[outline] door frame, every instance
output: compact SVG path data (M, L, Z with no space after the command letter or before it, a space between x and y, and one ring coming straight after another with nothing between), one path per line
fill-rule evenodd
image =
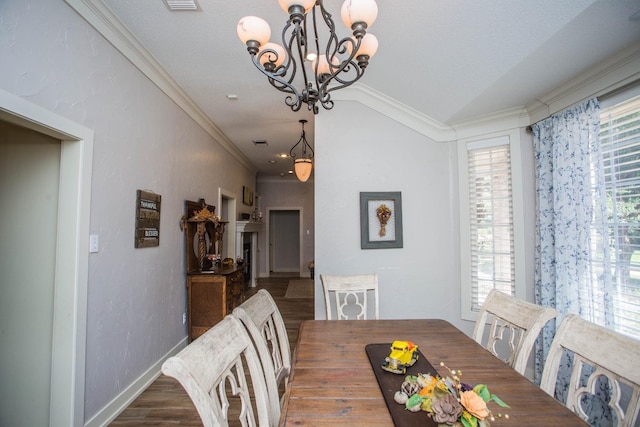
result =
M227 238L226 240L227 244L223 249L226 253L221 255L223 258L228 257L235 258L235 254L237 253L236 230L237 204L237 196L236 194L221 187L218 187L218 204L217 208L218 212L217 215L222 217L223 211L223 203L226 204L228 218L222 218L222 221L227 221L225 228L224 234Z
M303 239L303 215L303 207L268 207L266 215L266 243L267 247L266 254L266 264L267 272L270 276L271 270L270 258L271 250L270 244L271 212L274 211L298 211L299 213L299 275L302 275L304 270L303 263L304 256Z
M84 424L84 413L87 301L91 184L94 131L15 95L0 89L0 119L19 126L24 127L60 140L61 149L56 252L54 287L50 405L50 426L78 426Z

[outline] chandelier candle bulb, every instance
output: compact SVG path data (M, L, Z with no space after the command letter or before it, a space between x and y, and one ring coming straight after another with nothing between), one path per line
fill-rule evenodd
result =
M286 52L284 48L278 44L272 42L268 42L262 46L259 50L258 56L260 60L261 65L267 70L274 69L278 67L284 63L286 58Z
M287 13L290 13L291 6L299 6L303 8L305 13L309 12L316 2L316 0L277 0L283 10Z
M365 23L365 28L371 26L375 21L377 17L378 9L376 2L373 0L345 0L341 9L341 17L343 22L347 28L354 29L354 25L360 23Z
M317 75L319 76L323 74L331 74L332 71L327 60L326 55L322 54L312 61L312 67L315 72L317 66ZM333 68L339 66L339 61L335 56L332 61Z
M266 44L269 40L271 36L271 32L269 24L264 19L254 16L246 16L239 21L237 27L237 33L242 42L246 44L251 41L255 41L262 45Z

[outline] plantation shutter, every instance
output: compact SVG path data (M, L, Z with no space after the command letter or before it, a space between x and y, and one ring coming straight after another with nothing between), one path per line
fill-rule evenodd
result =
M640 96L635 97L601 110L600 125L600 137L605 177L606 199L600 202L606 203L607 213L608 243L614 284L608 288L613 289L613 329L631 336L640 337ZM606 313L596 313L596 319L606 319Z
M509 295L515 295L514 231L513 226L512 186L510 148L508 136L491 140L474 142L467 145L468 155L470 227L471 249L471 260L472 310L479 310L490 290L497 289Z

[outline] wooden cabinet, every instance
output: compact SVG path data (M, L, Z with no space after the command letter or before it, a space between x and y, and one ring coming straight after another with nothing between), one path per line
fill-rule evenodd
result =
M223 253L223 239L226 222L215 215L215 207L205 203L203 198L197 202L185 201L185 214L182 221L182 225L185 232L185 244L188 302L188 334L189 342L198 337L220 321L236 307L243 302L244 280L244 267L233 264L229 266L224 266L211 261L215 256Z
M214 273L193 273L187 275L188 301L188 328L189 342L198 337L220 321L236 307L243 302L244 275L243 267L234 266L226 268L221 268Z

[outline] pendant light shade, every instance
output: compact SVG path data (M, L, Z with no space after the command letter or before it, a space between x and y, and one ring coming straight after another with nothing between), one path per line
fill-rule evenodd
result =
M312 170L312 160L309 158L302 158L294 160L294 168L296 176L301 182L306 182L309 178L311 174Z

